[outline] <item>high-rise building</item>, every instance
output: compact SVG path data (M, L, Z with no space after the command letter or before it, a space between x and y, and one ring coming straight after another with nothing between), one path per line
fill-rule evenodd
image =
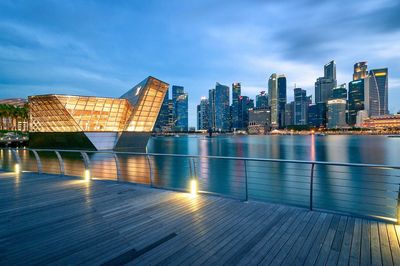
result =
M230 129L230 114L229 93L229 87L225 85L223 85L217 82L215 88L215 127L217 131L229 131Z
M197 105L197 129L200 130L208 130L209 128L209 103L207 98L206 97L202 97L199 105Z
M295 125L294 124L294 101L291 102L286 104L285 107L285 126Z
M216 95L216 90L214 89L210 89L209 92L209 100L208 98L209 104L209 128L213 130L214 132L216 129L216 107L215 103Z
M169 89L168 89L163 100L163 101L158 117L156 122L154 128L155 131L160 132L164 131L165 127L168 125L169 121L169 112L168 108L169 94Z
M346 100L340 99L335 99L333 100L329 100L327 104L327 126L329 129L333 129L342 128L347 126L346 121L346 107L347 103Z
M331 99L333 87L334 89L337 85L336 76L336 66L335 61L330 62L324 66L324 77L320 77L316 80L315 85L315 103L324 102L326 103L329 99Z
M179 86L173 85L172 88L172 99L174 111L175 129L177 131L188 131L188 94L184 92L184 88L183 86Z
M346 84L342 84L339 86L334 88L332 92L332 95L331 99L342 99L347 100L347 93Z
M260 108L250 109L249 112L249 118L248 133L251 134L264 134L268 131L270 130L270 121L271 117L270 114L270 110L269 106L264 108Z
M376 116L385 115L389 113L388 108L388 68L383 68L381 69L376 69L370 70L368 78L365 81L365 94L364 96L365 100L364 104L369 116Z
M188 93L184 93L179 95L176 99L174 109L175 107L176 122L175 127L176 131L187 132L188 130Z
M238 129L246 130L248 126L249 120L249 110L253 108L254 108L254 101L250 99L246 96L240 96L239 99L239 113L240 127L239 125Z
M308 110L308 125L313 127L317 127L317 128L326 126L326 115L327 111L326 107L326 103L315 103L317 104L313 104L309 105Z
M308 113L307 115L308 110L308 106L310 103L310 98L306 96L306 90L304 90L300 88L295 88L294 91L294 125L307 125Z
M284 126L285 114L285 107L287 99L286 96L286 77L283 75L278 75L275 73L270 76L268 83L268 104L271 108L271 124L273 128L279 128Z
M260 94L256 95L256 108L264 108L268 107L268 96L265 91L261 91Z
M354 63L354 67L353 80L354 81L366 78L368 75L368 69L367 71L368 65L367 67L367 62L359 62L355 64Z
M357 113L362 110L364 110L364 100L365 82L365 78L361 78L361 79L350 81L348 87L349 91L348 92L348 124L353 127L356 123L357 119Z
M231 111L232 127L234 128L238 128L240 127L239 114L239 98L241 94L241 84L237 82L232 84L232 102Z

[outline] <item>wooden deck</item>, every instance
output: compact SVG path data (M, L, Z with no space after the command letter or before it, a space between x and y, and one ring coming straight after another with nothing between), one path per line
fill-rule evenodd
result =
M138 185L105 181L95 181L87 182L77 179L52 175L22 174L19 178L10 173L0 173L0 265L29 265L34 264L77 265L149 265L253 265L257 264L286 265L400 265L400 227L380 222L319 212L311 212L306 209L256 202L245 203L220 197L204 196L191 197L184 193L153 189Z

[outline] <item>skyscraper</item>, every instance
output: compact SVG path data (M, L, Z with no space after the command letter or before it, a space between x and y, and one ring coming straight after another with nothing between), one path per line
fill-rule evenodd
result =
M246 96L240 96L239 99L239 115L240 127L238 127L239 129L246 130L248 126L249 120L249 109L255 108L254 107L254 101L250 99Z
M284 125L285 110L286 98L286 77L283 75L278 75L275 73L270 76L268 83L268 103L271 108L271 127L276 128L283 127Z
M340 99L336 99L332 100L329 100L327 104L327 126L329 129L342 128L347 126L346 121L346 104L347 104L346 100Z
M307 115L308 110L308 106L310 102L310 98L306 96L306 90L304 90L300 88L295 88L294 91L294 125L307 125L308 113Z
M285 107L285 126L295 125L294 124L294 101L291 102L286 104Z
M239 114L239 98L241 94L241 84L237 82L232 84L232 105L231 109L232 127L234 128L238 128L240 127Z
M210 89L209 92L209 100L208 98L209 104L209 128L211 128L214 132L216 129L216 107L215 103L216 95L216 90L214 89Z
M388 68L383 68L381 69L376 69L370 70L368 78L366 79L365 90L365 108L370 116L378 116L385 115L389 113L388 108Z
M349 81L348 90L349 88L348 95L348 124L353 127L356 123L357 115L358 111L364 110L364 98L365 82L365 78L361 78L363 79L354 80L350 82Z
M367 67L368 69L367 62L359 62L355 64L354 65L354 70L353 77L353 81L362 79L367 77L368 76L368 72Z
M176 99L177 101L178 96L184 93L184 87L182 86L173 85L172 88L172 100L175 105Z
M310 105L309 104L308 111L308 125L319 128L320 127L325 127L326 125L326 115L327 111L326 107L326 103L318 103Z
M339 86L334 88L332 92L332 99L342 99L347 100L347 93L346 84L342 84Z
M217 82L216 84L215 91L215 126L216 130L221 131L229 131L230 129L230 115L229 94L229 87L221 84Z
M177 131L181 131L185 132L188 131L188 94L186 93L182 93L176 98L175 103L174 110L175 108L176 122L175 127Z
M268 96L265 91L261 91L260 94L256 95L256 108L264 108L268 107Z
M336 76L336 66L335 61L331 61L324 66L324 77L320 77L316 80L315 85L315 103L324 102L326 103L329 99L331 99L333 87L334 89L337 85Z
M206 97L202 97L200 103L197 107L197 121L198 127L197 125L198 130L208 130L209 128L209 122L208 124L209 118L209 103L207 98Z

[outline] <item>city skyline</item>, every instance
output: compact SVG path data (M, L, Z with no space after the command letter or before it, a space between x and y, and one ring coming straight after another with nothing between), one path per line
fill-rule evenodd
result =
M199 102L217 82L229 86L234 82L241 82L242 94L254 99L259 92L268 88L268 76L273 73L283 73L287 78L288 102L293 100L294 83L314 97L314 85L316 78L323 76L323 65L332 60L336 60L338 85L352 80L354 62L367 61L370 69L389 68L389 111L393 113L400 110L400 66L396 63L399 59L400 21L395 15L400 12L400 3L393 1L358 1L338 3L311 3L307 1L287 1L283 3L253 2L244 4L236 1L212 3L206 1L186 3L172 1L165 3L157 1L145 3L114 4L77 2L71 3L56 3L44 1L34 3L4 2L0 4L1 13L0 32L0 67L2 74L0 81L0 98L25 97L34 94L57 93L116 97L143 76L154 75L171 84L183 86L189 95L189 126L196 126L196 106ZM288 17L301 20L301 25L286 22Z

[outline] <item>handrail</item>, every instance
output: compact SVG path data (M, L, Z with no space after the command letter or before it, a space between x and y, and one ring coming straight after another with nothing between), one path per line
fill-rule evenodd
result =
M98 153L124 154L133 155L158 156L179 157L192 158L218 159L235 160L257 161L264 162L276 162L287 163L316 165L339 166L362 167L377 168L381 168L396 169L400 170L400 166L396 165L375 164L353 163L332 162L322 161L295 160L281 159L262 158L250 157L240 157L224 156L202 155L179 154L153 153L132 152L128 152L109 150L101 150L97 151L91 150L81 150L47 149L39 149L21 148L17 148L13 150L25 150L46 151L71 152Z

